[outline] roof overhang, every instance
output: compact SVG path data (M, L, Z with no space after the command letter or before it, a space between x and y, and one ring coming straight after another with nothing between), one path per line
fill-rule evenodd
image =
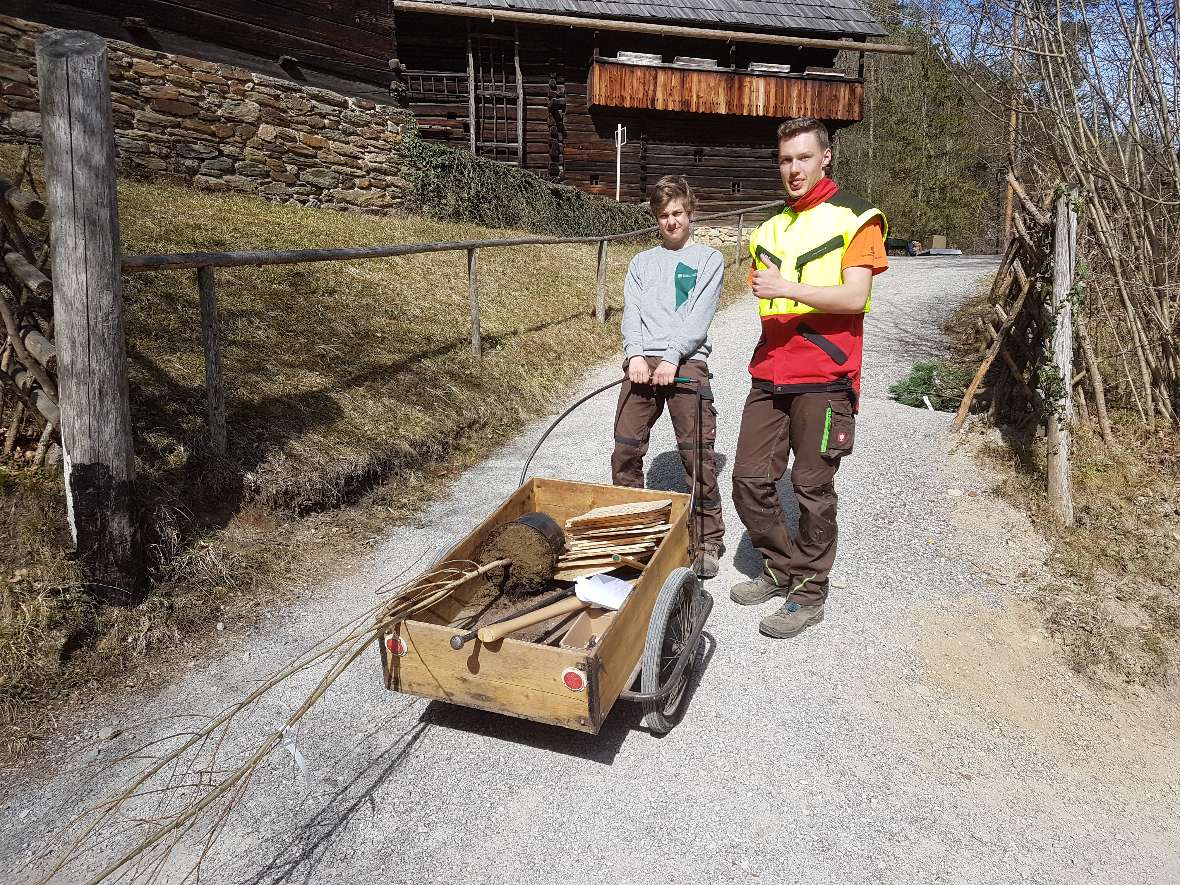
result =
M847 51L898 54L913 54L916 50L908 45L879 43L849 39L830 39L750 31L741 31L662 24L647 22L495 9L416 0L394 0L392 5L395 12L446 15L495 22L505 22L606 31L614 31L693 39L715 40L733 43L750 43Z

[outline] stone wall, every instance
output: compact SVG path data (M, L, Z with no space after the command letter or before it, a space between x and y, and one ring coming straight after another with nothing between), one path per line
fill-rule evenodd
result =
M727 258L731 257L732 250L736 243L737 235L736 222L731 226L722 226L705 223L706 224L693 224L693 235L695 240L725 251ZM743 229L743 242L748 243L752 228L751 224L747 223ZM726 246L730 247L728 251L722 248Z
M229 190L254 193L275 201L367 211L386 211L413 207L413 187L404 176L403 139L417 137L411 112L210 62L148 50L109 40L112 99L118 158L122 171L132 175L170 178L211 190ZM0 15L0 141L37 141L40 133L34 41L47 27Z

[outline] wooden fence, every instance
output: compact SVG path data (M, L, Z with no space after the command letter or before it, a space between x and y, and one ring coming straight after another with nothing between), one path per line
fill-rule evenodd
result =
M12 183L0 182L0 245L15 308L0 294L6 339L0 352L0 419L10 390L14 409L3 446L8 454L22 429L31 426L39 438L33 462L43 461L56 433L60 438L69 521L91 587L113 602L134 601L142 596L143 570L133 506L134 468L121 292L122 273L195 269L205 361L207 420L212 448L224 454L228 443L215 268L374 259L455 251L466 252L472 354L479 360L482 350L477 258L480 249L596 243L598 257L593 311L600 324L606 322L606 285L609 243L653 235L656 226L606 237L535 237L346 248L121 256L119 244L115 176L115 152L106 43L93 33L54 30L38 38L37 55L46 179L46 202ZM21 230L16 214L39 218L49 211L54 234L37 255ZM700 222L736 217L738 234L734 261L740 262L746 216L771 212L784 205L779 201L699 217ZM46 265L54 269L52 283L44 271Z
M252 267L334 261L369 260L444 252L465 251L467 259L467 286L470 316L471 350L476 360L482 357L481 315L477 274L478 250L510 247L567 245L572 244L597 245L597 269L593 311L599 323L606 322L606 289L609 243L652 236L659 228L653 227L607 236L571 237L527 237L446 242L397 244L346 248L161 254L123 256L121 266L124 274L170 270L196 270L196 281L199 294L206 372L207 412L210 439L216 452L225 453L228 439L225 422L224 381L222 376L214 269L221 267ZM741 262L742 240L746 216L770 212L782 207L782 200L698 217L697 222L736 217L738 234L733 262Z
M0 293L0 318L3 322L4 339L0 347L0 429L4 434L0 458L27 460L34 467L40 467L48 459L56 463L61 452L54 439L61 422L57 385L57 352L54 344L51 303L54 286L45 271L49 249L43 239L25 230L22 224L43 219L46 212L44 201L25 188L29 159L27 150L14 181L0 179L0 253L4 257L0 278L8 294Z
M1088 406L1080 386L1088 373L1073 373L1073 335L1084 335L1084 325L1073 323L1073 304L1077 221L1074 194L1059 192L1051 205L1038 206L1012 176L1012 192L1020 201L1013 215L1013 232L988 297L995 315L978 321L981 338L982 360L962 399L952 427L961 429L974 402L986 390L992 423L1021 427L1033 424L1044 426L1047 444L1046 478L1049 501L1063 525L1074 524L1069 468L1071 429L1075 419L1075 395L1078 413L1088 422ZM1105 407L1099 406L1100 419L1105 420ZM1101 385L1096 385L1095 396L1101 399Z

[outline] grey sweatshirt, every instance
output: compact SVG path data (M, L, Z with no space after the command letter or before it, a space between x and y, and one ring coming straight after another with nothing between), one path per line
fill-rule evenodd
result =
M691 241L679 250L668 250L661 245L638 254L631 260L624 288L625 306L621 325L625 358L643 355L657 356L675 365L689 359L707 359L711 352L708 330L718 305L724 272L724 260L719 250Z

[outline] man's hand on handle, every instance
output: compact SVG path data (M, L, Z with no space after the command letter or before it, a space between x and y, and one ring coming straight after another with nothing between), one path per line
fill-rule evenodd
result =
M673 384L676 376L677 366L663 359L658 365L653 373L651 383L655 386L668 386Z
M641 356L634 356L629 359L626 372L628 379L634 384L646 384L650 383L651 377L651 371L645 357Z
M627 363L626 372L627 378L634 384L650 384L656 386L668 386L674 384L677 370L677 366L665 360L660 361L653 373L645 357L636 356L630 358Z

